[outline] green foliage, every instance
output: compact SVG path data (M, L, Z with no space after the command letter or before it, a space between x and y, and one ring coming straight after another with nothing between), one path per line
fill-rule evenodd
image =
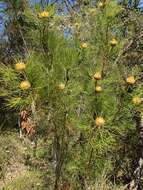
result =
M65 180L69 180L76 189L80 189L83 184L79 178L81 177L89 182L102 175L103 171L113 178L117 177L114 171L118 158L116 150L123 145L120 140L128 137L128 134L133 134L135 127L133 120L134 116L137 111L141 112L142 106L133 104L132 98L136 96L142 97L141 70L140 65L131 66L125 63L125 55L130 47L129 45L134 39L134 29L130 28L122 23L122 15L124 15L126 10L114 1L109 1L102 7L99 6L91 8L83 6L81 13L70 20L65 21L63 17L57 18L53 7L48 7L44 10L49 12L49 16L45 17L39 17L38 15L41 10L39 6L36 6L34 11L28 8L24 12L26 21L31 27L28 28L28 34L25 39L30 48L23 61L25 62L26 68L20 72L16 71L15 66L8 66L2 65L0 69L0 83L2 87L0 91L0 96L5 98L6 104L9 108L17 109L28 108L32 110L33 102L36 108L36 113L39 126L38 127L39 136L44 136L45 139L49 138L48 148L53 167L53 172L55 175L55 183L61 184ZM48 162L47 152L42 149L37 151L37 159L42 159ZM71 36L65 37L62 29L67 22L71 30ZM22 81L27 81L32 85L27 89L22 89L20 85ZM95 122L98 117L102 117L105 121L105 124L99 124ZM130 85L127 80L128 76L133 76L136 80ZM101 79L97 80L93 77L96 72L101 73ZM99 92L95 88L100 85L103 91ZM79 22L80 27L75 27L75 21ZM21 183L21 178L20 181L16 182L16 186ZM124 35L127 29L128 34ZM127 18L131 19L129 14Z

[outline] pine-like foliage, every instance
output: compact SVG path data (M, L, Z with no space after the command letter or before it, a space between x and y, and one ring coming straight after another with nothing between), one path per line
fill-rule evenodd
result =
M53 183L56 190L62 181L67 181L76 189L86 189L86 185L105 172L112 178L117 177L119 172L126 176L127 170L123 167L124 163L124 159L130 151L130 146L124 145L123 141L128 141L131 134L131 141L136 141L134 135L136 132L134 117L137 112L142 112L142 75L141 65L135 64L132 66L125 62L128 51L140 37L135 38L135 26L137 22L132 17L123 7L119 5L114 1L109 1L105 3L99 2L96 7L84 6L79 14L65 15L56 14L56 8L48 6L44 11L37 5L34 10L27 8L24 13L26 22L29 26L25 40L25 46L28 47L28 52L24 60L16 60L14 64L8 66L1 64L0 71L0 96L5 98L6 105L10 109L19 111L26 108L31 109L33 104L35 105L36 119L38 124L37 131L40 137L41 134L52 142L47 146L53 151L49 151L55 179ZM19 69L17 64L24 64L24 69ZM135 16L140 14L132 12ZM121 154L117 154L120 150Z

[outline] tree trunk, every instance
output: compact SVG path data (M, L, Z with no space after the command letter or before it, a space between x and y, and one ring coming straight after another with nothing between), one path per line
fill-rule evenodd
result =
M143 190L142 178L143 176L143 115L141 113L137 113L137 115L135 116L137 131L138 129L138 143L139 141L138 146L139 150L138 155L138 163L136 168L134 172L134 178L129 185L129 190Z

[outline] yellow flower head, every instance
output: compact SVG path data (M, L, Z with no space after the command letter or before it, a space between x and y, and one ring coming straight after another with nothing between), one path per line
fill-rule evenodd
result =
M26 81L22 81L20 84L20 88L23 90L28 90L31 86L30 82L25 80Z
M88 47L88 44L84 42L82 43L81 43L80 47L83 48L83 49Z
M96 118L95 121L96 126L99 127L103 126L105 123L105 122L104 118L99 116L99 117Z
M64 83L60 83L58 86L59 90L64 90L65 88L65 84Z
M133 97L132 102L134 103L132 104L138 105L142 103L142 99L139 97Z
M23 62L19 62L15 64L15 67L16 71L21 71L25 70L26 66Z
M44 11L38 14L39 18L48 18L49 16L49 12L48 11Z
M106 3L100 2L98 4L99 9L100 8L104 8L105 4Z
M127 77L126 81L127 83L132 85L133 84L137 81L135 80L134 76L130 76L128 77Z
M96 92L101 92L102 91L102 87L100 86L96 86L95 89Z
M89 14L90 13L92 14L96 12L96 9L94 8L90 8L89 10Z
M80 27L80 23L76 22L75 25L76 28L79 28Z
M112 46L116 46L118 43L118 42L114 37L110 42L110 43Z
M100 72L96 72L94 75L94 79L99 80L101 80L102 77Z

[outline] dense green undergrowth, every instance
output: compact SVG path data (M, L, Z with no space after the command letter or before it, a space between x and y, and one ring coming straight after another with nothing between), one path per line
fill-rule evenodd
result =
M52 190L52 185L51 181L55 182L54 181L54 175L53 177L51 173L50 175L51 170L50 165L46 163L46 158L48 158L48 153L46 147L47 147L47 143L46 143L41 139L38 145L37 149L36 156L33 156L33 149L31 145L30 141L20 141L18 131L13 131L9 130L6 132L6 131L1 133L0 138L0 145L1 143L0 152L0 156L1 154L0 161L0 190ZM115 186L115 185L108 181L107 180L103 173L103 176L97 180L95 180L94 185L90 185L89 189L94 190L122 190L125 188L123 187ZM42 161L45 160L45 162Z
M2 184L6 183L5 188L44 188L48 188L52 190L78 190L97 189L115 189L117 185L122 186L129 184L133 179L138 182L136 186L142 188L142 179L140 175L142 169L138 169L138 173L134 172L143 159L142 150L143 141L142 132L143 115L142 66L143 39L142 30L143 23L142 14L138 11L133 9L129 9L113 0L97 3L97 5L91 4L81 6L81 11L77 11L73 10L66 14L60 14L56 6L45 6L44 8L39 4L32 9L26 1L10 1L7 14L11 16L9 31L7 34L9 41L9 49L5 48L5 53L11 52L9 59L1 59L0 72L0 100L2 103L3 117L2 121L6 121L9 123L8 128L17 128L18 124L23 132L24 138L20 141L18 136L18 132L8 132L3 124L0 143L3 145L0 149L2 155L0 159ZM9 181L10 177L14 181ZM137 180L139 175L140 180Z

